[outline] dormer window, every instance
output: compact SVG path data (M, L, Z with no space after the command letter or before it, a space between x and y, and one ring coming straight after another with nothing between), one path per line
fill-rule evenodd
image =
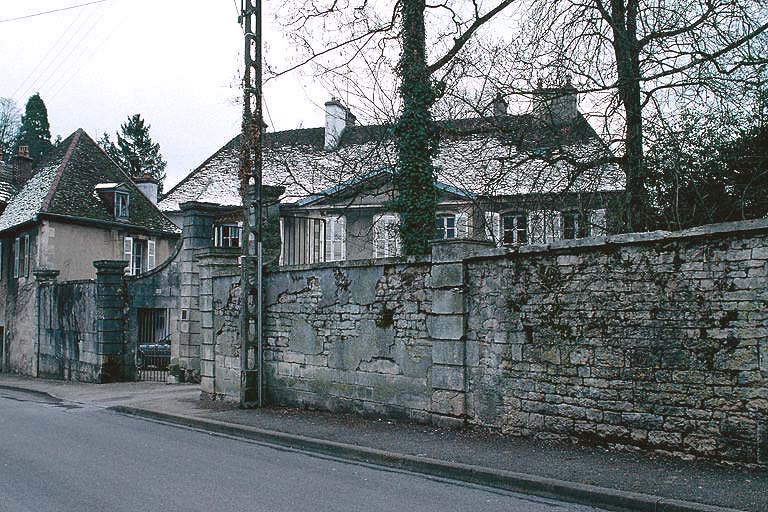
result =
M120 219L128 219L129 215L129 203L130 201L129 194L125 192L115 191L114 194L114 214L115 218Z

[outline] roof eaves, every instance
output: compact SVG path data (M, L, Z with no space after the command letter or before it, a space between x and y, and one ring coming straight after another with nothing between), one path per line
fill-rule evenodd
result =
M371 179L386 173L393 174L392 169L388 166L383 166L358 176L355 176L339 184L331 186L315 194L291 203L286 203L287 205L296 206L307 206L319 200L327 198L361 182Z

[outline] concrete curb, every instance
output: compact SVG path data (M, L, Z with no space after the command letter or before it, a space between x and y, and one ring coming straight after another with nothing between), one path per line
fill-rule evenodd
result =
M325 455L471 483L537 496L562 500L622 512L744 512L739 510L624 491L519 473L392 452L253 427L244 425L159 412L126 406L114 406L107 409L123 414L166 422L249 439L276 445Z

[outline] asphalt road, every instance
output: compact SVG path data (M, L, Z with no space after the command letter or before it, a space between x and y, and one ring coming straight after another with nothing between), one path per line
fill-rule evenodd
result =
M124 416L95 407L64 403L31 394L0 390L0 512L95 511L161 511L166 512L235 511L426 511L585 512L597 509L390 470L307 454Z

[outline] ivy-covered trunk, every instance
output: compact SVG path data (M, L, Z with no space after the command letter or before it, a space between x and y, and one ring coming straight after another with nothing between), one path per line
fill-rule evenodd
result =
M436 99L426 61L424 13L426 0L402 0L401 6L403 51L399 65L399 72L401 79L400 93L403 100L403 113L397 124L398 169L395 173L395 184L399 194L394 204L400 215L400 231L403 253L407 255L426 254L429 250L428 242L434 235L436 199L432 162L432 158L437 142L437 137L430 113L430 109Z

